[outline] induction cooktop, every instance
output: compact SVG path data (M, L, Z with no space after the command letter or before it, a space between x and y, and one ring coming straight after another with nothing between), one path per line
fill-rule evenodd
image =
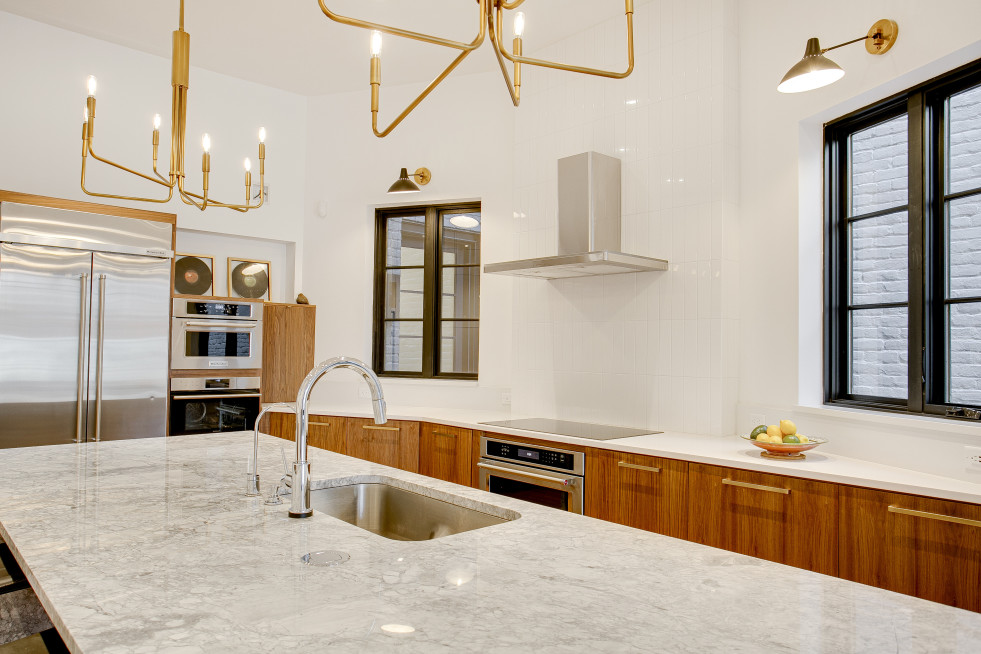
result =
M662 433L660 431L568 421L544 418L524 418L517 419L483 422L479 424L561 435L592 440L610 440Z

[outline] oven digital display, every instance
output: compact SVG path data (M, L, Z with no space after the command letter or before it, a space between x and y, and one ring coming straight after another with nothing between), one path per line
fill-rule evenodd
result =
M187 315L194 315L221 316L231 317L252 318L252 308L250 304L246 303L199 302L187 302Z
M540 452L526 449L518 448L517 453L519 458L536 461L539 461L540 457Z

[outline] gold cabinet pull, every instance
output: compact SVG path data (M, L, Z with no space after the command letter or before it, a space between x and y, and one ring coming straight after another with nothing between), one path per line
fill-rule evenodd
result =
M891 505L888 508L888 512L941 521L966 525L976 527L981 527L981 521L934 513L908 509Z
M320 421L310 420L309 419L308 424L312 424L324 426L330 426L331 422Z
M656 473L660 473L660 468L656 467L639 465L630 463L623 461L618 461L618 467L625 468L633 469L650 472Z
M442 432L434 431L433 434L435 436L451 438L456 438L457 434L445 432Z
M727 485L764 491L782 494L789 495L790 491L789 489L767 486L732 480L727 478L722 480L722 484Z
M363 425L362 427L364 430L391 431L397 432L401 429L399 427L395 427L372 425Z

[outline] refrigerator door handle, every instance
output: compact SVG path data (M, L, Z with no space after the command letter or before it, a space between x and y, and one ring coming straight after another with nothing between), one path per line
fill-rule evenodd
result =
M84 423L83 419L84 413L86 369L85 371L86 354L88 350L87 345L86 327L89 323L86 312L88 302L89 278L88 274L82 273L80 277L81 290L80 295L78 346L77 383L76 432L74 442L81 442L83 438Z
M101 438L102 390L104 349L106 296L106 281L108 277L104 274L99 274L99 281L100 296L99 301L98 333L96 371L95 426L94 440L98 442Z

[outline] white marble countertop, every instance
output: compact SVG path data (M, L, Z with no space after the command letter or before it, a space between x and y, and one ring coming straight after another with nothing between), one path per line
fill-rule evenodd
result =
M600 441L485 425L480 423L521 417L486 411L415 407L409 408L389 407L388 419L399 420L428 421L465 428L583 446L657 456L783 475L973 503L981 503L981 485L955 479L838 455L817 448L807 452L805 461L779 461L761 458L759 448L736 436L720 437L672 432L605 441ZM311 405L311 414L371 417L371 408Z
M394 542L320 513L305 521L287 518L287 504L272 506L244 495L244 473L251 448L250 433L235 433L0 450L0 529L67 644L74 652L271 652L294 651L381 652L753 652L977 652L981 643L981 615L837 579L506 498L311 448L312 474L318 485L347 483L354 479L383 479L458 503L479 503L522 514L511 522L425 542ZM301 564L303 553L333 548L350 554L350 561L328 569ZM280 475L279 441L264 436L260 470L267 481ZM414 633L393 635L380 628L388 624L412 625Z

